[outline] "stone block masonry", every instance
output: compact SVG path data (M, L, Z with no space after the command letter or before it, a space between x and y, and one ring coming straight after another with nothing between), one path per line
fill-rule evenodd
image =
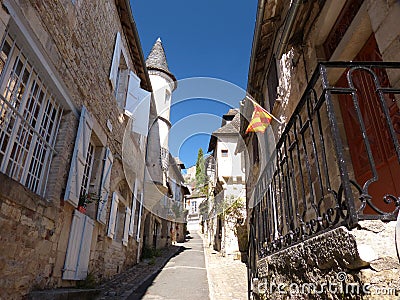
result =
M16 15L27 29L17 39L34 41L36 50L32 45L24 45L22 50L38 73L45 68L39 64L50 65L51 74L39 74L42 79L64 110L55 144L56 153L53 158L44 198L33 193L19 183L0 172L0 299L20 299L31 291L50 288L75 286L76 282L62 280L62 275L74 208L63 200L77 131L81 106L85 105L95 121L97 133L104 145L110 148L114 157L121 157L123 136L126 123L117 104L109 78L117 31L121 33L123 47L128 50L117 6L115 1L19 0L1 1L4 6L0 8L0 36L4 36L7 26L17 26L13 16L9 14L7 6L15 11ZM106 226L96 222L91 243L89 270L100 279L105 279L136 263L137 244L131 237L127 247L121 245L115 246L116 242L106 236L107 230ZM111 186L115 191L124 177L122 162L115 158L112 170ZM60 96L61 92L52 84L51 77L59 82L66 95L65 99ZM130 51L127 51L127 64L129 69L134 70ZM112 133L107 126L108 122L112 124ZM40 52L41 59L37 59L36 51Z
M357 229L350 231L344 227L340 227L278 252L260 260L258 269L259 275L258 280L253 280L253 291L257 292L265 299L287 299L287 297L307 297L312 294L314 299L343 299L344 296L353 299L392 299L400 292L400 279L398 270L400 266L395 247L395 222L385 223L381 221L362 221Z

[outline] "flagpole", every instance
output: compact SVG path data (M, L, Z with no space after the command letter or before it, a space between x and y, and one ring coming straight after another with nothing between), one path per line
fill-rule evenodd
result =
M273 115L269 112L263 108L254 100L249 96L247 94L246 97L248 99L254 104L259 106L267 113L276 121L281 125L283 125L283 123Z

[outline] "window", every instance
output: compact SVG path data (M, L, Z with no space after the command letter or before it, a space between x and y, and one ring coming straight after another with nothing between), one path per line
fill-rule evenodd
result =
M75 144L71 161L71 164L64 199L75 207L79 205L79 197L88 194L95 194L94 197L102 201L94 202L89 206L87 211L90 216L94 218L97 216L97 220L101 223L106 224L107 220L107 203L110 192L110 178L113 161L113 157L111 151L103 145L94 131L92 118L86 107L83 107L81 113Z
M224 157L228 157L228 150L227 149L223 149L222 151L221 149L221 156Z
M120 108L124 109L126 104L126 99L128 86L129 72L127 61L127 57L126 52L123 46L120 33L118 31L116 38L114 50L112 63L109 78L112 85L114 91L114 95Z
M277 98L277 90L279 83L277 70L276 61L274 57L273 57L270 64L269 70L267 76L268 97L269 101L269 110L272 112L275 102Z
M80 196L83 196L89 193L89 186L92 169L93 165L93 161L94 151L95 147L92 142L89 142L89 145L87 153L83 176L82 180L82 184L80 194Z
M256 134L253 134L251 141L252 141L252 145L253 163L255 164L259 163L259 150L258 139Z
M166 92L165 103L169 103L171 99L171 94L167 89Z
M113 192L113 195L111 205L107 235L110 238L117 242L122 242L123 246L128 246L129 235L132 236L131 231L132 214L132 209L126 205L129 203L128 198L126 193L125 198L118 192ZM132 199L132 201L136 201L136 199Z
M7 33L1 42L0 58L0 171L24 185L32 191L40 195L44 195L47 178L53 155L55 153L54 146L62 113L62 109L37 72L35 68L30 62L28 58Z
M191 204L192 211L193 215L195 213L197 213L197 202L196 201L192 201Z

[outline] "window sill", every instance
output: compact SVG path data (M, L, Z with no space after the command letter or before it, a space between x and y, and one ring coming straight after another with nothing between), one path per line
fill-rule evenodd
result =
M8 176L0 172L0 183L1 181L0 190L0 199L6 199L23 207L29 209L36 212L39 206L46 207L50 207L51 203L44 198L38 195L31 191L20 183Z

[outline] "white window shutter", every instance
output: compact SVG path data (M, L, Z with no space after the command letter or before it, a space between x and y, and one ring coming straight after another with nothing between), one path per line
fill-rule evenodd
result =
M139 103L139 95L138 91L140 87L140 78L132 71L129 72L129 77L128 88L126 96L126 103L125 107L126 113L132 117Z
M73 153L69 173L64 200L70 202L74 207L78 206L83 174L86 161L86 158L91 135L93 124L92 119L85 106L83 105L81 115Z
M62 278L65 280L74 280L77 268L77 264L79 256L79 250L81 237L82 233L81 231L82 225L84 221L84 215L78 211L74 210L73 218L72 220L69 237L66 255L66 258L64 263L63 274Z
M126 112L132 119L132 131L140 134L146 136L148 135L149 114L150 110L151 93L140 88L140 80L133 71L130 72L126 104Z
M136 240L139 241L140 239L141 222L142 217L142 213L144 197L143 192L140 195L140 205L139 209L138 222L137 233Z
M67 280L82 280L86 278L88 269L92 236L94 226L94 222L87 216L81 213L77 210L74 211L69 237L65 261L64 264L62 279Z
M87 277L88 271L89 262L91 245L92 240L92 236L94 225L94 220L87 216L85 216L84 219L85 220L84 225L82 232L82 237L81 241L80 253L77 267L76 278L78 280L83 280Z
M117 33L114 50L112 62L109 79L110 79L113 89L116 89L116 83L118 74L118 70L120 62L121 48L121 37L119 32L117 32Z
M125 215L124 232L122 242L124 246L127 246L128 244L128 236L130 223L131 215L132 215L131 210L128 206L127 208L126 206Z
M118 207L119 200L118 196L116 192L114 192L113 195L111 205L110 216L109 220L108 231L107 236L110 238L114 238L115 231L116 219Z
M132 203L131 215L129 227L129 236L133 236L134 230L135 215L137 198L137 189L139 182L137 178L136 177L135 181Z
M113 162L113 157L110 149L106 147L106 150L103 168L101 181L100 190L101 201L99 202L97 214L97 219L100 223L105 224L106 224L107 212L107 205L109 196L110 188L110 183L111 173Z

